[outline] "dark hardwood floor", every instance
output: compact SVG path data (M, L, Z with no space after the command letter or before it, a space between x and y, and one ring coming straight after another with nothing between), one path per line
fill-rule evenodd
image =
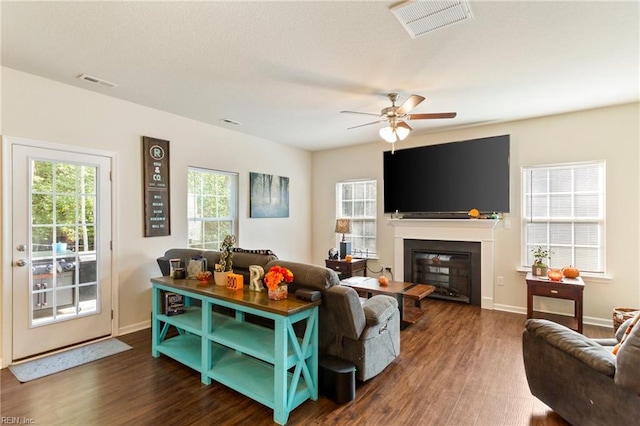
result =
M428 299L423 302L422 313L411 307L408 317L421 315L414 324L401 332L401 356L383 372L366 383L357 383L355 401L340 405L323 396L316 401L307 401L290 414L289 425L510 425L568 425L561 418L531 395L528 389L522 361L521 340L524 315L485 310L463 304ZM21 384L7 368L0 372L0 415L30 419L38 425L273 425L273 414L270 409L214 382L209 386L201 385L199 374L164 356L152 358L150 348L150 329L119 337L132 346L131 350L50 376ZM585 334L591 337L610 337L613 329L585 326Z

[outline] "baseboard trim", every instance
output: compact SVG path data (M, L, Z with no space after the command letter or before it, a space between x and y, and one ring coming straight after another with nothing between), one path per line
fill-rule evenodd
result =
M613 323L611 318L606 318L590 317L586 316L582 318L584 324L608 328L613 328ZM520 314L527 315L526 308L517 306L506 305L498 304L494 304L494 310L496 310ZM545 311L546 313L550 313L558 315L568 315L564 312L559 312Z
M146 321L124 327L118 329L118 335L124 335L139 331L150 328L151 326L151 321L150 320Z

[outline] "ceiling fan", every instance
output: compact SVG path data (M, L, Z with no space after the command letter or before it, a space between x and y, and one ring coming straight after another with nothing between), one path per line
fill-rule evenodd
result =
M381 122L388 122L388 126L381 128L379 132L380 136L386 141L393 144L399 140L404 140L408 135L412 129L404 120L441 119L454 118L458 114L454 112L440 113L410 114L410 111L426 99L422 96L411 94L400 106L396 106L396 102L398 97L398 93L389 93L388 96L391 101L392 105L381 110L380 114L351 111L341 111L341 113L347 113L376 116L379 120L347 128L352 129L374 124ZM391 151L394 152L394 144Z

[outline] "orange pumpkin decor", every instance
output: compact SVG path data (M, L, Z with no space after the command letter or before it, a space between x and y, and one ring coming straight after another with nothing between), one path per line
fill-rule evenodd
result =
M386 276L382 276L382 275L378 277L378 281L380 286L387 286L389 282L388 278Z
M547 274L549 279L553 281L561 281L563 277L563 274L561 270L557 269L550 269Z
M578 269L574 267L570 266L565 266L562 270L564 276L568 278L575 278L579 277L580 273Z

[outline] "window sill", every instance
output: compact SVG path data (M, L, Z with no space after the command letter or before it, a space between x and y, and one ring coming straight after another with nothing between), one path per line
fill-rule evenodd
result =
M581 271L580 275L583 279L594 282L610 283L613 279L613 276L609 275L605 273L601 274L593 273L582 273ZM524 274L531 272L531 268L518 267L516 270L518 272Z

